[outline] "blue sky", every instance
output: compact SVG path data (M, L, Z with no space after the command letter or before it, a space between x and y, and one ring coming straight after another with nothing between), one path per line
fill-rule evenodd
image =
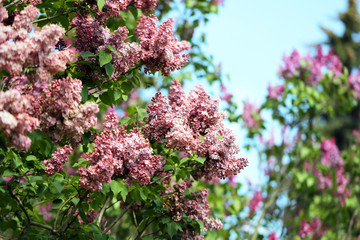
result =
M211 17L209 23L204 27L207 34L207 52L214 56L215 62L222 63L222 70L224 74L230 74L231 80L224 83L234 95L236 102L240 105L245 99L260 105L266 97L268 83L277 84L281 82L276 75L284 53L289 53L295 48L304 54L310 50L311 45L322 42L326 39L325 34L321 31L320 26L326 27L340 34L343 29L341 24L337 19L338 13L346 11L347 0L259 0L255 1L235 0L225 0L224 6L220 8L219 14ZM240 182L245 183L245 178L257 183L264 173L258 170L257 152L247 152L243 149L240 155L249 158L250 165L239 177ZM236 133L240 147L245 143L245 133L240 124L232 124L231 127ZM210 88L210 93L215 90Z

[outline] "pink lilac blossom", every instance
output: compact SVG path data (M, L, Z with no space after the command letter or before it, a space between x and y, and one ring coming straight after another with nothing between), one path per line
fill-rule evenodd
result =
M52 211L52 202L49 202L46 206L42 205L39 206L39 213L40 211L43 215L44 220L47 221L51 220L52 216L51 209Z
M206 93L203 87L197 86L195 90L191 90L188 97L186 95L179 82L175 79L170 88L170 93L168 98L160 93L158 93L152 98L152 102L147 109L149 116L146 120L145 133L149 138L159 142L166 142L166 147L191 155L195 153L200 157L206 157L204 165L198 168L193 176L199 178L205 176L209 179L216 177L224 179L231 175L238 174L243 168L247 166L247 160L234 156L239 152L239 148L235 141L235 137L231 130L225 128L222 122L224 118L224 114L218 111L218 99L212 99Z
M271 232L268 237L268 240L279 240L279 239L276 234L275 232Z
M357 71L357 73L352 73L348 78L349 83L351 88L355 93L357 99L360 99L360 71Z
M134 32L140 40L141 50L141 59L146 66L144 72L149 73L152 71L161 71L163 75L168 76L172 71L181 69L188 61L189 55L187 54L180 55L181 52L190 49L190 43L186 41L177 41L176 37L174 37L172 29L174 25L174 21L170 18L157 27L157 22L158 20L155 15L145 16L143 14L137 22L138 25Z
M53 52L53 47L64 34L65 30L58 25L52 24L44 26L40 31L36 30L31 36L29 33L33 28L32 21L38 14L38 10L34 6L30 5L27 7L14 17L14 21L12 25L5 25L2 21L0 25L0 70L6 70L12 78L22 75L26 75L31 83L34 84L39 81L46 81L51 77L50 74L54 74L64 70L64 66L73 58L70 50L65 50L61 53L54 53L49 56L47 56ZM55 63L60 68L55 68L51 63ZM6 13L6 16L0 18L4 21L8 17ZM25 69L35 69L30 71L24 72Z
M53 140L60 141L64 137L70 139L74 145L81 141L81 136L88 128L96 126L97 121L96 114L99 110L99 109L96 103L90 102L80 105L81 99L80 93L82 89L82 84L80 80L68 77L60 80L55 80L44 90L44 94L38 97L33 104L35 111L35 116L38 116L41 122L41 129L50 135ZM52 130L56 128L56 132Z
M95 140L94 145L94 151L85 154L83 157L89 161L91 165L87 168L80 168L79 173L80 177L79 181L81 186L92 191L98 191L102 189L102 183L110 183L112 177L124 177L126 181L130 184L132 180L142 185L146 185L150 183L151 177L158 171L162 171L163 167L163 160L161 156L157 155L152 155L153 151L150 147L149 141L143 136L138 128L132 128L129 132L125 130L125 126L117 126L119 120L115 113L109 113L105 119L104 130Z
M302 238L308 237L308 236L313 239L319 239L324 235L325 229L322 225L322 223L319 218L320 217L315 217L311 223L309 225L306 220L302 220L299 233L299 236Z
M270 84L268 87L268 97L271 99L276 99L276 100L281 96L283 95L284 91L285 85L272 86Z
M315 171L315 176L319 179L320 183L318 185L318 189L321 190L322 190L326 188L330 188L332 187L332 183L331 176L329 174L324 177L320 171L316 170Z
M223 100L229 103L231 102L231 98L234 96L226 90L228 89L223 85L220 86L221 88L222 95L221 100Z
M335 139L333 138L329 139L331 140L325 139L324 139L320 147L322 154L321 159L321 163L326 166L330 167L343 166L344 164L344 162L342 158L341 157L341 153L338 148L335 142Z
M306 83L310 84L315 85L324 77L323 73L330 71L333 73L334 77L338 77L342 72L342 65L338 56L334 55L331 49L326 56L323 53L320 45L317 49L316 55L312 57L310 53L305 57L301 57L298 51L294 50L290 56L283 56L284 66L280 66L280 76L283 78L305 78Z
M343 167L341 166L336 169L336 178L337 190L335 194L339 199L341 205L344 205L347 197L350 196L350 191L346 189L346 185L349 183L349 179L345 177L345 171Z
M59 148L52 154L52 158L48 160L45 160L43 163L46 167L45 171L47 174L52 175L56 172L62 172L63 170L64 164L69 160L69 156L72 152L73 150L71 146L67 145L66 145L63 147Z
M184 214L192 219L198 220L204 222L204 231L206 232L211 229L220 230L223 226L220 220L216 218L210 218L210 206L207 200L209 194L209 190L204 189L197 193L191 193L192 198L190 199L185 196L185 191L191 187L192 183L189 181L185 181L177 184L170 188L165 191L165 194L169 194L163 204L164 207L168 206L170 207L167 213L171 216L173 220L177 222L181 221ZM195 232L192 226L187 226L187 229L182 233L184 237L184 233L190 239L204 239L202 238L193 238L196 237L200 237L196 231Z
M0 92L0 129L5 137L11 142L11 144L20 149L28 150L30 146L31 142L30 138L25 134L39 128L39 120L31 116L32 106L31 108L31 103L33 100L32 96L28 95L21 95L19 91L11 89L4 92Z
M249 206L248 204L251 213L255 213L260 207L259 205L264 199L260 191L258 190L254 192L254 194L249 203Z
M260 124L261 117L260 116L260 110L252 104L249 102L245 102L244 106L243 115L243 119L245 123L247 128L252 129L254 129L259 128Z

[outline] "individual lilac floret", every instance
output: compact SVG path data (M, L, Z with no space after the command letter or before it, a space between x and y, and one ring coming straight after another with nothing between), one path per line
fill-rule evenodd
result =
M56 172L62 172L63 170L64 164L68 161L69 157L73 150L71 146L67 145L63 146L65 147L59 148L52 154L52 158L48 160L45 160L43 164L46 166L45 172L49 174L49 175L53 175Z
M239 152L239 148L235 141L235 138L231 130L225 128L222 122L225 114L218 111L219 99L211 99L201 85L190 91L189 96L186 95L180 84L177 80L173 80L168 98L160 93L157 93L152 99L153 103L148 106L147 111L149 115L146 121L145 133L149 138L159 142L166 142L166 147L190 155L196 153L197 156L206 158L204 164L196 169L193 176L199 178L205 176L210 179L216 177L224 179L231 175L238 174L247 164L247 160L234 156Z
M134 128L129 131L125 130L125 126L117 126L119 120L115 113L110 112L105 119L104 130L95 140L94 145L94 151L85 154L83 157L88 160L91 164L88 168L83 168L79 170L80 177L79 181L81 186L92 191L98 191L102 189L102 183L110 183L112 178L117 177L123 177L130 184L133 180L141 185L149 184L152 176L158 171L162 171L163 167L163 161L161 156L157 155L153 155L153 151L150 147L149 141L143 136L138 128Z
M310 53L306 56L302 57L297 50L294 50L290 56L285 55L283 58L284 66L280 66L280 76L283 78L294 78L292 77L300 78L304 78L308 84L316 85L319 81L323 78L324 74L330 71L333 73L334 77L338 77L342 72L342 64L338 56L334 55L330 49L327 55L323 54L321 46L318 46L316 55L312 57Z
M163 75L168 76L172 71L181 69L188 61L189 55L187 54L179 55L182 51L190 49L190 43L186 41L178 41L176 37L173 36L173 30L174 22L171 18L162 23L158 28L157 23L158 20L155 15L145 16L143 14L137 22L138 25L134 32L140 40L141 48L141 58L144 64L146 65L145 72L148 73L152 71L161 71Z

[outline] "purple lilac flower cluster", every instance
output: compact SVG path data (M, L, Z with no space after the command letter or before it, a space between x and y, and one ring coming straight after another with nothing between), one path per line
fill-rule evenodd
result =
M81 136L88 128L96 126L97 121L96 114L99 110L98 105L92 102L87 102L84 104L80 104L81 100L80 93L82 89L82 84L80 80L69 77L59 80L51 81L51 85L44 89L44 93L35 100L33 104L35 111L34 115L38 117L41 122L41 129L49 134L51 138L57 141L62 140L64 137L71 140L75 144L81 141Z
M63 146L65 147L58 148L52 155L52 158L48 160L45 160L43 164L46 166L45 172L49 174L49 175L53 175L56 172L62 172L63 170L64 164L68 161L69 157L73 150L71 146L67 145Z
M92 191L98 191L102 189L102 183L110 183L112 178L119 177L124 177L126 181L130 184L132 180L142 185L149 184L152 176L158 171L163 171L163 158L158 155L153 155L153 151L150 147L149 141L141 134L140 129L136 128L127 131L124 126L118 126L119 120L115 113L110 112L106 117L103 131L100 135L96 137L94 144L94 151L85 154L83 157L89 161L91 165L87 168L83 168L79 170L80 177L79 181L81 186Z
M323 78L325 72L331 71L335 77L339 76L342 72L342 64L338 56L334 55L331 50L327 54L323 54L321 46L317 47L317 52L315 56L311 56L310 52L306 57L302 57L297 50L294 50L290 56L285 55L283 58L284 66L280 66L280 76L283 78L294 78L292 77L301 78L305 78L306 83L310 84L315 85Z
M219 219L215 218L210 218L210 206L207 200L209 193L208 189L204 189L197 193L191 193L192 199L186 198L185 193L186 189L191 188L192 184L190 181L185 181L177 184L170 188L166 190L165 194L169 194L162 206L168 206L169 208L167 213L171 216L173 220L177 222L181 221L184 214L192 219L198 220L204 222L204 231L206 232L211 229L218 230L222 228L223 224ZM185 230L184 228L182 234L187 239L204 239L202 235L201 237L196 230L192 226L188 226Z
M211 99L201 85L190 91L188 98L177 80L173 80L168 98L160 93L157 93L152 99L153 103L148 106L147 111L149 115L146 121L145 132L148 137L156 141L166 143L166 147L177 151L181 151L189 155L195 153L200 157L207 158L202 167L197 168L193 176L199 178L205 176L210 179L216 177L224 179L231 175L237 174L247 166L247 160L242 158L238 158L234 155L239 152L239 148L235 141L235 137L233 133L223 125L224 114L218 111L219 99Z
M309 237L312 239L320 239L324 234L325 229L322 225L322 223L319 217L315 217L311 223L309 225L306 220L302 220L300 228L299 235L302 238Z

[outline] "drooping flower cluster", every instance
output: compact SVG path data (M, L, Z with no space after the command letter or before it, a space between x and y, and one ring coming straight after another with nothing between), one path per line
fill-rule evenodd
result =
M79 181L81 186L92 191L97 191L102 189L102 183L110 183L113 177L124 177L127 182L135 181L141 185L149 184L152 176L158 171L162 171L163 167L163 161L161 156L157 155L152 155L153 151L149 146L149 141L143 136L138 128L132 128L128 133L124 126L117 126L119 121L115 113L110 112L105 119L104 130L100 136L96 137L94 144L94 151L85 154L83 157L88 160L91 164L88 168L83 168L79 170L80 177Z
M143 14L137 22L139 24L135 30L136 34L140 40L141 50L141 59L144 63L146 65L145 72L149 73L152 71L161 71L163 75L168 76L172 71L181 69L188 61L189 55L187 54L180 55L181 52L190 49L190 43L186 41L182 41L178 42L176 37L173 36L173 30L174 22L171 18L165 21L157 28L157 22L158 20L155 15L145 16Z
M173 220L177 222L181 221L184 214L192 219L198 220L204 222L204 231L206 232L211 229L217 230L221 229L223 225L220 220L216 218L212 219L210 217L210 206L207 199L209 192L206 188L197 193L191 193L191 200L185 196L185 191L191 187L192 183L188 181L178 183L171 188L166 191L167 194L169 194L163 204L164 207L169 206L169 211L168 209L167 214L171 216ZM185 239L205 239L201 236L197 232L192 226L188 226L182 233L184 237L188 237Z
M279 239L276 234L275 232L271 232L268 237L268 240L279 240Z
M65 147L58 148L52 155L52 158L48 160L45 160L43 164L46 166L45 172L49 174L49 175L53 175L56 172L62 172L63 170L64 164L68 161L69 157L73 150L71 146L67 145L63 146Z
M321 46L318 46L316 55L312 57L310 53L306 56L302 57L297 50L294 50L290 56L283 56L284 66L280 66L280 76L283 78L291 78L295 77L300 78L304 78L308 84L316 85L323 77L325 72L331 71L335 77L339 76L342 72L342 64L338 56L334 55L330 49L327 55L323 54Z
M65 30L58 25L52 24L44 26L40 31L36 31L31 36L28 32L32 30L33 26L31 21L38 15L38 11L36 7L30 5L14 17L13 25L9 26L2 22L9 17L5 9L0 6L0 12L5 13L0 19L0 70L5 70L9 72L12 78L25 73L24 70L27 70L26 75L32 83L36 83L38 81L47 81L51 75L65 70L66 63L70 62L73 57L73 54L71 50L67 49L60 52L52 53L54 44L64 35Z
M332 180L330 175L328 174L324 177L320 171L316 170L315 171L315 175L319 180L318 189L321 190L325 189L326 188L331 188L332 186Z
M244 106L243 115L243 119L245 123L247 128L251 129L255 129L260 127L260 121L261 119L260 114L260 110L252 104L249 102L245 102Z
M147 125L145 131L148 137L157 141L166 143L166 147L183 152L190 155L194 152L197 156L206 158L204 165L197 169L193 176L199 178L205 176L210 179L214 177L225 178L231 175L238 174L247 164L247 160L239 158L235 156L239 151L239 147L235 142L235 138L231 130L225 128L222 122L224 118L224 114L218 111L218 99L212 100L201 85L190 91L189 97L187 97L179 82L174 80L170 89L170 93L168 99L159 92L152 99L153 103L148 106L147 111L149 115L146 121Z
M350 74L349 78L348 79L350 85L352 90L355 92L357 99L360 99L360 71L356 72L358 73L354 73Z
M302 220L300 228L299 235L302 238L304 238L308 236L312 239L320 239L324 234L325 229L322 225L321 221L320 221L319 217L315 217L311 223L309 224L304 220Z
M274 86L269 85L268 88L268 97L271 99L277 99L281 96L283 95L284 90L285 86L284 85L280 85Z
M226 87L223 85L219 86L221 87L222 97L221 95L221 100L223 100L229 103L230 103L231 99L233 96L232 94L228 92Z
M0 91L0 129L4 136L9 139L12 144L20 149L28 150L31 144L30 138L26 136L26 133L33 131L39 127L39 121L35 118L30 115L32 108L31 109L32 96L26 95L21 95L20 92L14 89L12 89L4 92Z
M82 89L82 84L80 80L69 77L59 80L51 81L51 85L44 89L44 94L38 97L33 104L35 110L35 114L41 122L41 129L45 132L49 134L51 138L58 141L65 137L66 138L71 140L75 144L81 141L81 136L88 128L96 126L97 121L96 114L99 110L97 104L92 102L87 102L84 104L80 104L81 100L80 93Z
M342 158L341 157L341 153L338 148L335 142L335 139L333 138L329 139L331 140L325 139L324 139L322 143L320 148L322 153L321 159L321 163L326 166L330 167L343 166L344 164L344 162Z
M347 197L350 196L350 192L346 187L349 182L349 179L345 177L345 171L343 167L341 166L336 169L336 181L337 189L335 195L336 196L338 197L341 204L342 205L344 205Z
M255 191L253 196L250 201L248 206L250 210L251 213L255 213L260 207L259 205L264 199L260 191L258 190L256 191Z

